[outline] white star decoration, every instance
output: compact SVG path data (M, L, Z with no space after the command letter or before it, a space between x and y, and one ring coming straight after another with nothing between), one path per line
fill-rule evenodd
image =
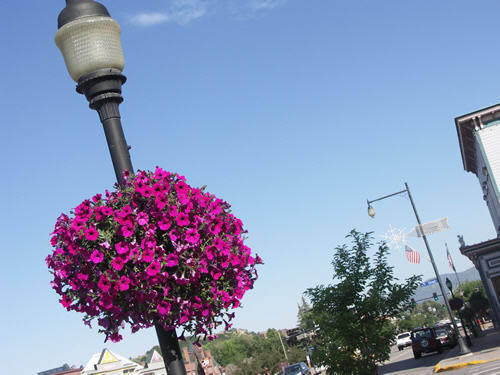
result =
M406 242L405 236L406 238L406 236L404 232L406 228L401 229L393 228L392 225L389 225L389 229L385 234L381 236L387 243L387 245L391 248L400 249Z

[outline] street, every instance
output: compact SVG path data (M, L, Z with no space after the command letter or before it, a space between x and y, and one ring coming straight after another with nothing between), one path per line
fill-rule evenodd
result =
M390 374L394 375L399 374L410 374L414 375L421 374L428 374L432 373L436 364L447 356L448 351L446 350L441 354L435 353L423 354L421 358L417 360L414 359L411 347L407 347L402 351L398 351L397 347L393 347L391 351L391 356L389 361L379 368L379 374ZM467 372L463 374L468 374Z
M470 366L452 371L452 375L496 375L500 374L500 361L495 361L493 362L475 365L470 365Z

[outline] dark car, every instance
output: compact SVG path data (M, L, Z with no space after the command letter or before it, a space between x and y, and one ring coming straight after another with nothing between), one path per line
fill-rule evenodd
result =
M309 368L304 362L300 362L287 366L284 371L284 375L311 375L311 373Z
M426 353L435 352L442 353L443 349L441 341L437 338L435 328L429 327L425 328L418 328L414 329L411 333L412 347L414 358L417 359L421 357L422 353Z
M452 330L448 329L445 327L437 327L439 328L435 328L436 338L440 341L441 345L441 346L446 347L452 348L452 347L456 346L457 342L456 337Z
M439 324L434 327L439 338L441 342L442 346L453 347L457 345L458 341L458 337L457 333L451 324ZM445 335L442 331L443 329L446 330L447 335ZM438 333L439 330L439 335Z

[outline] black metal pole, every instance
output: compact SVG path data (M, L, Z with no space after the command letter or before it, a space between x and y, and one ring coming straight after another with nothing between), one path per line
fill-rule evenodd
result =
M457 326L456 321L448 301L440 276L439 272L436 265L429 245L418 214L407 183L405 182L406 191L407 191L419 228L430 258L441 292L444 298L445 305L450 316L453 325L458 335L458 341L460 349L461 354L470 353L470 350L464 341Z
M100 69L80 77L76 88L77 92L86 96L90 107L98 112L102 123L118 184L123 185L123 175L124 171L134 172L129 152L129 147L126 142L120 118L119 105L123 100L120 89L126 80L120 70L112 68ZM175 330L165 331L162 326L156 325L156 330L164 359L165 366L169 375L186 375L184 364ZM66 6L60 13L58 19L58 29L78 19L89 17L111 17L106 8L101 4L92 0L66 0Z
M77 92L85 95L88 99L90 108L95 109L98 113L103 126L117 181L121 186L123 173L125 170L134 173L129 152L129 147L126 142L121 122L121 118L119 110L119 105L123 100L121 93L121 88L126 79L119 70L113 69L102 69L83 76L78 80Z
M463 330L465 335L467 344L468 346L472 346L472 342L470 337L467 332L465 325L463 321L461 312L458 309L457 311L459 315L459 318L462 325ZM450 289L451 294L453 299L455 299L455 297L452 289Z
M155 327L157 334L160 347L164 361L167 372L170 375L186 375L186 371L179 344L175 329L170 330L166 330L160 325L156 324Z
M121 117L119 111L119 105L123 100L121 93L121 87L126 79L117 69L102 69L84 76L78 81L77 92L84 94L88 99L90 108L95 109L99 114L104 130L117 181L121 186L123 182L122 176L124 171L134 172L129 152L129 147L126 142L125 137L121 123ZM166 331L161 325L156 324L155 326L164 362L168 375L186 375L184 363L175 329Z

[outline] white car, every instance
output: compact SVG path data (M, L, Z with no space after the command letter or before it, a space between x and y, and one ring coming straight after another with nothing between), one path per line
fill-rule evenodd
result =
M410 346L411 346L412 342L411 340L411 336L410 332L405 332L398 334L398 335L396 339L396 344L398 348L399 351L403 350L405 347Z

